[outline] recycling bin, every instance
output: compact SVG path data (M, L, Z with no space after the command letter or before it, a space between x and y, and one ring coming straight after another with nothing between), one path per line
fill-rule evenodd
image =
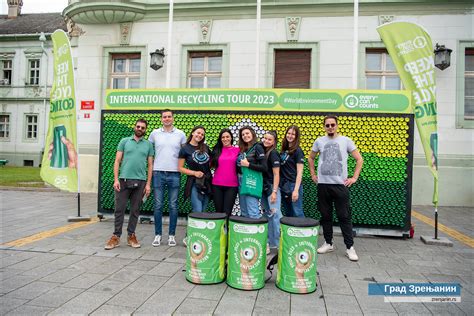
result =
M226 213L208 213L204 212L200 213L195 212L188 215L187 236L186 278L189 282L197 284L216 284L224 281L225 277L225 265L226 245L227 241L225 231Z
M292 293L310 293L316 291L317 287L317 243L318 237L319 221L309 218L283 217L280 221L280 238L278 258L278 268L276 282L276 286L284 291Z
M266 255L266 247L268 236L268 222L266 218L254 219L236 216L229 217L228 256L227 279L227 284L234 288L244 290L255 290L263 288L265 283Z

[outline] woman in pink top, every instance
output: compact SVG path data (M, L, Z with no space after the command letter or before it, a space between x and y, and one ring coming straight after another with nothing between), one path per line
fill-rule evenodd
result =
M240 151L238 147L233 146L233 138L231 130L227 128L225 128L220 132L218 140L212 151L211 167L215 169L214 176L212 181L213 187L213 194L214 204L217 212L226 213L228 218L230 216L235 203L235 201L238 191L238 182L236 166L236 161Z

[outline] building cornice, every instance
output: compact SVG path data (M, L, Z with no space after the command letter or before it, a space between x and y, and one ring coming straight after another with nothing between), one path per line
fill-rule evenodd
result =
M72 19L75 23L86 24L104 24L115 23L132 22L140 20L144 17L146 12L145 7L143 4L113 2L87 2L83 3L79 2L75 2L65 8L62 14Z
M36 33L34 34L4 34L0 35L0 42L14 42L33 41L38 41L39 39L40 34ZM51 33L45 33L46 38L48 41L51 40Z
M99 1L93 2L89 1L83 2L79 0L71 4L63 10L63 15L71 18L74 22L82 24L102 24L132 22L141 20L148 21L167 21L169 12L169 0L131 0L125 3L120 1L103 2ZM441 0L359 0L359 15L364 16L386 14L409 15L414 13L427 15L432 14L464 14L473 12L472 1L466 0L449 1ZM212 19L216 20L241 18L239 19L254 18L256 13L256 0L231 1L225 0L174 0L174 20L179 21L198 19ZM290 11L292 16L320 16L324 17L337 16L351 16L353 12L353 0L298 0L294 1L272 0L262 0L262 18L286 17Z

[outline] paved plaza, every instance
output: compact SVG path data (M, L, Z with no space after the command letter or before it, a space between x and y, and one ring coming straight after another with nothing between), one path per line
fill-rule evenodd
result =
M184 275L186 250L182 244L186 226L177 226L177 247L152 247L154 227L148 223L138 224L136 234L143 247L136 249L129 248L122 236L121 247L108 251L103 247L113 230L112 213L105 220L88 223L67 223L67 217L77 215L77 202L75 195L53 191L28 191L0 190L0 250L0 315L7 315L179 315L184 314L207 315L333 315L340 314L363 315L473 315L473 267L474 209L454 207L440 208L440 223L444 225L439 235L450 239L455 244L451 247L425 245L420 240L420 235L434 236L433 227L413 216L412 221L415 225L415 238L406 240L390 237L355 237L355 248L360 258L359 262L350 262L346 256L341 236L335 236L336 251L318 257L318 288L316 292L304 295L284 293L275 286L275 274L262 290L254 291L241 291L229 287L224 283L216 285L195 285L186 281ZM368 296L368 284L374 282L460 283L461 287L461 303L386 303L382 296ZM97 210L97 194L81 194L82 214L96 215ZM432 207L414 205L413 210L432 219ZM320 235L319 244L323 242ZM31 236L35 238L22 239Z

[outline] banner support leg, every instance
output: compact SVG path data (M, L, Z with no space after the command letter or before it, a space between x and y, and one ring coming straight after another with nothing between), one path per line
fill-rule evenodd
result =
M437 206L435 206L435 212L434 216L435 218L434 222L435 234L434 238L430 236L420 236L421 241L426 244L428 245L445 246L452 247L453 243L447 238L443 237L438 237L438 213Z
M76 216L81 217L80 210L80 192L78 192L77 198L78 202L77 207L78 205L78 215Z
M68 219L69 222L88 221L91 221L92 218L89 216L81 216L80 209L80 192L78 192L77 195L77 216L69 216Z

